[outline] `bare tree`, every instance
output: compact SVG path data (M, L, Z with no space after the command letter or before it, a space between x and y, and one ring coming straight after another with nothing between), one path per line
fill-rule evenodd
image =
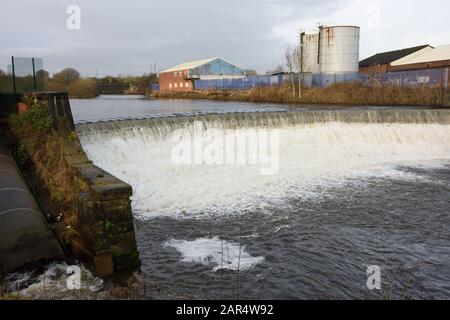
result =
M285 54L285 61L286 71L290 74L290 78L293 92L293 96L295 99L296 94L294 77L294 73L296 68L296 60L297 60L295 50L288 44L286 47L284 54Z
M305 49L304 37L307 37L305 32L300 32L299 46L296 50L296 69L299 74L298 83L299 87L298 92L299 99L303 98L302 97L302 85L304 85L305 75L305 73L313 71L311 69L311 65L310 57L308 52L309 51Z
M304 60L303 53L304 55L303 49L301 44L299 47L296 47L294 52L295 56L295 68L298 73L298 98L301 99L302 97L302 83Z

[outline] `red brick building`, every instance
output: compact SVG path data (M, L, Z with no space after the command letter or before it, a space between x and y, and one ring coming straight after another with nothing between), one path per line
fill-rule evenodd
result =
M194 90L194 84L193 79L189 78L189 69L184 69L184 70L165 72L160 73L159 82L160 80L160 91L172 91L185 92L189 92Z
M189 92L195 90L195 80L204 79L226 79L244 77L245 75L245 70L220 58L209 59L189 62L181 64L161 72L159 76L160 88L160 92L174 91L175 92Z

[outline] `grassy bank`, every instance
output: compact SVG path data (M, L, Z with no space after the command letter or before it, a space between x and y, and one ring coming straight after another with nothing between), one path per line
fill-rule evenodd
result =
M269 103L300 104L355 105L376 105L425 106L450 106L449 99L445 94L442 88L436 87L410 87L388 86L366 86L356 83L342 83L323 88L304 88L302 91L302 97L294 96L291 87L287 85L283 86L261 87L248 90L210 90L190 92L189 93L175 92L156 93L152 95L159 98L200 99Z

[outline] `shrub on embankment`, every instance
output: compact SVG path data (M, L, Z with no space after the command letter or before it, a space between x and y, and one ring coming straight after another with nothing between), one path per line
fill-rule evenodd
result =
M163 98L198 99L270 103L301 104L321 104L344 105L376 105L425 106L443 106L448 105L448 99L445 94L445 91L440 87L403 87L391 85L368 86L357 83L343 83L339 84L335 84L325 88L302 88L302 98L298 98L297 89L294 97L292 88L288 85L281 86L261 87L254 88L250 90L209 90L190 92L166 92L153 95L156 97Z
M25 102L30 106L27 111L11 116L9 126L9 134L14 146L16 159L27 177L33 180L32 184L41 188L48 197L48 204L51 208L54 227L59 235L68 242L75 232L77 220L74 210L77 193L87 190L87 186L80 180L76 178L76 174L64 159L65 143L52 130L52 119L47 106L44 102L34 102L30 100Z
M90 78L81 78L80 73L76 70L72 68L67 68L55 74L51 77L45 78L46 84L45 83L46 91L55 92L63 92L67 91L69 93L69 97L73 99L87 99L97 97L99 94L97 83L94 79Z

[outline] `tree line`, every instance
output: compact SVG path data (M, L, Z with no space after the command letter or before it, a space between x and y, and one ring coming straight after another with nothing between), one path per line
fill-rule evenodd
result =
M43 70L36 72L36 78L39 83L43 82L43 86L39 86L39 90L48 91L68 91L70 98L92 98L102 94L147 94L150 89L152 84L158 81L157 75L152 73L139 76L107 76L99 78L95 77L82 77L79 71L73 68L66 68L50 76L48 71ZM12 92L13 87L12 82L12 77L0 69L0 92ZM33 77L31 75L27 77L21 77L26 79L18 79L21 81L27 80L29 83L23 86L29 88L26 90L32 90Z

